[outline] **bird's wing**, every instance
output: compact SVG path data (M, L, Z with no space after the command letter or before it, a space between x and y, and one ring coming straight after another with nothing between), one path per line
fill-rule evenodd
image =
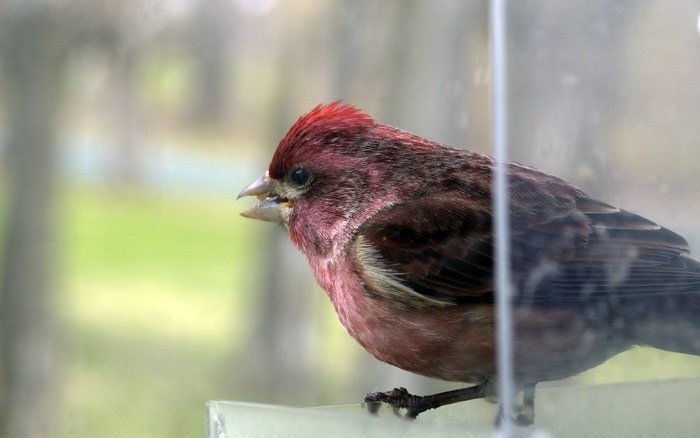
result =
M511 263L517 301L546 304L569 302L588 302L593 298L610 297L613 293L627 297L700 291L700 264L684 255L688 250L686 240L642 217L592 199L568 185L545 193L517 191L517 182L511 186ZM493 259L492 218L489 206L482 205L458 192L438 197L426 197L393 205L377 213L359 228L354 241L358 272L370 292L412 306L448 306L471 302L493 302Z
M492 251L491 246L491 217L486 209L476 208L467 200L453 199L424 198L410 202L397 204L381 211L363 224L355 237L354 248L357 257L359 273L371 292L397 301L418 306L425 305L448 305L456 303L458 299L491 300Z

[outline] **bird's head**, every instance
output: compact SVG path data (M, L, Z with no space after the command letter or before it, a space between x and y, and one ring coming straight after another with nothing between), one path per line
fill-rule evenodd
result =
M239 196L257 196L260 202L242 213L245 217L284 224L293 240L307 255L324 255L339 241L338 236L349 238L355 227L371 215L399 200L414 199L432 189L428 182L438 173L450 168L450 160L435 157L455 151L398 129L377 123L370 116L353 106L333 102L327 105L320 105L297 120L279 144L266 172L242 190Z
M293 240L303 251L326 252L331 241L358 209L365 206L369 195L370 171L367 167L367 156L372 154L366 150L362 154L360 149L368 147L369 131L377 124L370 116L355 107L334 102L327 105L319 105L307 114L299 118L280 142L266 172L242 190L239 196L257 196L260 202L242 213L246 217L283 224L288 229Z

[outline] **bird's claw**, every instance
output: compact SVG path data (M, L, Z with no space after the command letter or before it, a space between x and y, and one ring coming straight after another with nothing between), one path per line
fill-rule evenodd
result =
M503 421L507 419L510 423L517 426L524 427L530 426L534 424L534 411L526 408L517 410L511 414L504 414L502 407L497 416L495 424L497 428L501 426Z
M534 419L532 415L521 414L517 414L513 419L513 423L518 426L525 427L530 426L534 423Z
M364 402L369 412L373 414L377 413L382 403L390 405L395 415L400 416L400 409L406 409L406 413L402 417L414 420L422 411L427 410L421 406L422 397L410 394L405 388L401 387L385 392L373 392L366 395Z

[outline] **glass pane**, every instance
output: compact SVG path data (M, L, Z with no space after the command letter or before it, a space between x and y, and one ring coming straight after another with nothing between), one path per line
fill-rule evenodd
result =
M390 436L413 437L438 436L445 437L463 437L465 433L475 437L484 437L492 435L490 427L465 426L463 422L463 412L447 409L438 414L432 413L426 416L426 420L419 423L408 422L395 416L390 412L386 412L379 418L368 415L365 409L359 405L351 405L315 408L292 408L284 406L267 405L241 402L211 401L207 404L207 438L259 437L282 436L293 438L319 437L383 437ZM478 409L467 417L472 417L485 414Z
M546 387L631 381L656 382L614 386L620 393L602 387L593 402L616 410L625 394L641 394L638 388L672 388L681 377L690 388L700 376L700 266L696 260L700 251L699 209L700 139L700 64L697 2L675 1L672 9L664 1L578 2L544 1L513 1L508 6L509 131L511 159L565 179L571 185L525 168L512 168L511 204L513 277L518 290L515 305L515 374L520 385L537 382L538 396ZM654 417L649 433L677 435L683 433L664 422L663 407L675 397L659 397L655 402L659 411L636 410L634 402L618 417L592 417L587 420L638 424ZM560 406L543 406L536 396L537 415L549 409L560 410L560 416L587 415L581 410L568 412ZM679 408L687 412L697 401L690 391L681 391Z
M252 203L234 202L236 193L267 168L278 142L298 118L319 104L339 100L358 107L380 124L394 126L431 141L484 154L490 153L488 0L362 0L304 1L255 0L101 1L14 0L0 3L0 347L0 436L134 436L191 436L201 433L205 400L226 399L296 406L352 404L352 422L374 424L358 405L367 393L404 387L418 396L464 387L494 375L489 189L461 192L481 201L484 234L480 303L458 303L458 322L450 326L433 307L411 314L400 301L372 334L399 333L374 358L347 332L327 295L319 287L306 258L292 244L283 227L255 222L237 215ZM535 426L563 435L637 434L652 429L688 436L700 426L692 408L698 405L699 357L666 351L695 349L698 329L697 274L687 274L683 291L676 276L694 263L668 254L685 248L679 238L629 214L608 210L607 203L639 215L686 238L692 255L700 253L700 122L700 62L697 1L594 1L514 0L508 2L507 43L510 158L566 179L605 204L579 200L577 211L547 207L546 184L537 183L540 191L513 187L513 225L531 219L529 239L513 240L518 263L513 273L523 298L516 302L516 370L537 385ZM400 427L421 431L438 424L470 431L492 429L499 405L481 399L430 410ZM407 205L434 187L435 179L418 171L428 168L443 170L453 164L430 157L410 168L392 163L405 179L374 182L416 189L405 195ZM263 423L300 417L313 426L316 413L258 406ZM569 245L597 240L588 259L566 266ZM641 298L623 289L633 273L644 279L638 286L661 295ZM622 245L601 245L625 233L617 228L632 223L634 239ZM363 163L340 170L367 178L381 174ZM551 292L556 282L571 295L589 298L572 303ZM422 366L395 358L414 347ZM565 285L556 276L567 268L577 275ZM443 230L454 225L450 215L437 215ZM471 182L468 175L442 181L449 185ZM404 217L410 219L434 210L416 208ZM606 225L585 233L593 219ZM659 263L673 263L669 272L658 272ZM395 326L421 328L409 335ZM418 294L437 293L428 286ZM430 319L433 327L414 323ZM343 419L329 427L346 427ZM379 415L394 415L386 406Z
M599 385L547 387L538 390L536 426L539 430L550 432L552 436L582 437L603 436L635 437L658 431L661 436L694 436L700 426L698 418L687 415L689 407L700 404L700 379L638 382ZM359 436L377 437L396 436L438 436L442 437L493 436L491 421L494 413L487 403L471 402L447 406L421 414L418 420L409 422L394 417L390 410L380 411L382 418L368 416L361 405L348 405L318 408L296 408L240 402L210 401L207 405L207 437L216 438L286 436L290 437Z

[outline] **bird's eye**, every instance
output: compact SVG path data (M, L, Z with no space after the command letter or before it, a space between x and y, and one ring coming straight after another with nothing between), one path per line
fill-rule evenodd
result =
M304 168L297 168L292 172L291 177L292 181L297 185L301 186L307 183L311 176L310 172Z

